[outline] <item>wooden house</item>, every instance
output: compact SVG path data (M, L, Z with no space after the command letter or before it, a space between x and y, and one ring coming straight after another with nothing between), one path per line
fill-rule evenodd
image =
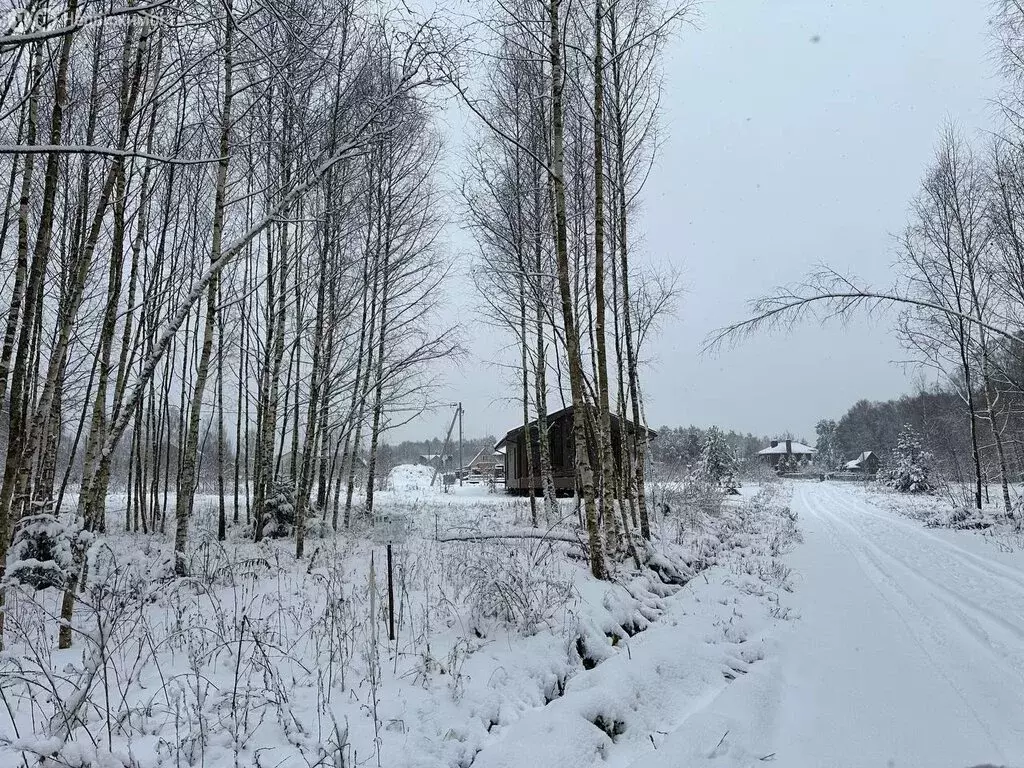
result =
M442 469L451 464L453 457L447 454L421 454L419 457L419 464L427 466Z
M537 437L536 420L529 424L532 476L528 472L527 449L527 428L520 426L510 431L495 447L496 452L504 450L504 470L506 493L520 495L527 494L531 488L538 494L543 492L540 470L540 445ZM575 444L573 438L574 410L571 406L547 415L547 435L555 492L564 496L574 494L576 487L575 460ZM611 424L613 459L618 467L621 461L622 424L617 416L611 415ZM625 421L626 439L632 439L634 427L633 422ZM595 466L600 462L600 456L590 456L591 465ZM652 430L645 429L648 440L657 435Z
M844 470L869 475L876 475L880 466L880 458L872 451L866 451L861 453L859 457L844 464Z
M488 446L481 449L477 454L466 466L463 470L464 477L473 478L494 479L500 477L504 467L504 453Z

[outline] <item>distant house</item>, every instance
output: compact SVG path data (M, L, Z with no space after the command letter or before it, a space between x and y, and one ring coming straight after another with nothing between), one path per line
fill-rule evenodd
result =
M420 454L419 459L421 464L437 468L446 467L451 463L453 456L445 454Z
M481 449L473 459L468 463L464 469L466 476L490 479L500 475L499 466L502 472L504 468L505 456L503 452L488 446Z
M504 450L504 473L507 493L520 495L527 494L531 488L538 494L543 492L540 474L539 441L536 437L537 430L536 421L529 423L530 447L531 456L529 467L527 459L527 430L522 425L510 431L495 447L496 452ZM547 435L555 492L566 495L573 493L576 487L575 458L575 445L573 440L574 410L571 406L547 415ZM611 424L613 459L617 467L621 461L621 440L623 426L617 416L611 414ZM625 421L626 437L631 437L636 428L632 422ZM644 427L648 440L657 435ZM598 457L590 457L593 463L598 462Z
M799 462L809 462L814 460L815 449L792 439L772 440L767 448L760 450L758 454L760 460L776 469L784 459Z
M865 451L856 459L846 462L843 470L873 475L877 474L880 464L880 458L872 451Z

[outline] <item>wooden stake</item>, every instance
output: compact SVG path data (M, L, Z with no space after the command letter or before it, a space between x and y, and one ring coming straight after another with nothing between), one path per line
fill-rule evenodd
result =
M392 544L388 542L387 549L388 594L389 612L389 641L395 641L395 616L394 599L393 576Z

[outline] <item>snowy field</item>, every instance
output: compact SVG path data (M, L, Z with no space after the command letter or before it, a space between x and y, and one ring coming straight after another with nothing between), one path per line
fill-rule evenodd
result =
M290 540L251 544L236 527L223 545L213 538L215 499L204 499L187 579L170 578L170 536L107 534L94 549L89 582L76 613L75 648L55 652L57 594L8 591L7 649L0 659L0 766L248 766L516 767L752 768L772 764L793 768L1024 766L1024 558L1011 537L927 528L876 503L900 500L841 484L803 482L749 487L713 515L675 510L657 518L651 570L620 565L612 582L595 582L566 522L553 523L551 540L464 540L478 533L524 530L529 504L474 486L445 492L429 487L429 472L402 466L378 501L384 514L371 529L310 541L304 561L295 561ZM389 639L386 542L393 542L394 635ZM572 500L561 500L560 512L571 521L577 514Z
M108 533L93 547L88 584L75 611L75 648L56 652L56 591L8 590L7 647L0 662L0 765L106 766L416 766L629 765L653 760L671 734L730 686L776 654L774 635L787 622L792 575L781 559L798 535L783 492L776 485L731 501L714 518L691 513L658 518L649 569L618 568L611 583L591 578L581 544L560 540L437 541L481 532L518 531L529 525L528 503L473 486L445 493L429 486L429 472L403 466L377 501L382 517L364 531L309 541L305 560L295 562L291 540L252 543L235 527L223 545L214 540L216 499L203 498L193 533L188 579L170 577L170 536ZM386 542L393 542L394 635L389 639ZM722 734L707 733L688 748L693 754L712 754ZM570 540L575 526L552 520L551 535ZM573 500L561 500L560 513L571 522L577 517ZM118 498L111 498L110 520L118 520Z

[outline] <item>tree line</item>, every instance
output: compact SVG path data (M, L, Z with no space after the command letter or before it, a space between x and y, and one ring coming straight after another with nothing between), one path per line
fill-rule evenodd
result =
M657 431L657 436L652 442L650 448L652 462L670 469L681 471L692 469L698 466L709 442L709 436L713 436L715 442L722 442L739 462L747 462L755 459L758 452L770 445L770 438L731 430L724 431L715 427L703 428L690 425L686 427L674 427L662 426Z
M938 383L892 400L876 402L859 400L838 420L821 420L817 426L818 464L833 469L869 450L877 454L884 466L892 462L907 426L920 440L922 448L930 453L934 475L955 485L972 489L964 499L970 507L976 504L977 473L980 468L983 500L989 501L993 484L1001 492L1004 464L1009 484L1020 481L1024 460L1024 423L1018 418L1009 418L999 424L1002 460L991 427L972 433L970 426L971 412L960 392L952 383ZM1018 390L1001 386L1000 393L1008 414L1020 414L1023 403ZM977 465L975 461L975 445L972 437L977 438ZM983 393L976 392L974 397L983 397Z

